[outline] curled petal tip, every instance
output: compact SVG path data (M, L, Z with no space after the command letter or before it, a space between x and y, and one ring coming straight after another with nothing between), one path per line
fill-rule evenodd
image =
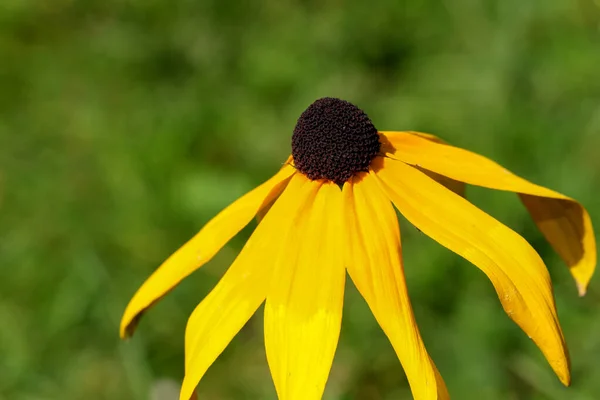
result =
M571 378L570 373L567 369L566 373L560 376L559 375L559 379L564 386L566 387L570 387L571 385Z

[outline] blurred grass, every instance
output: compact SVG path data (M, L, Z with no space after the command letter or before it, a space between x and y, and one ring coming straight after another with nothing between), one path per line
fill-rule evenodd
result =
M186 318L231 262L252 230L247 228L206 267L196 273L146 315L132 341L118 342L118 319L131 295L156 266L224 206L271 175L290 152L289 141L296 117L316 98L335 95L361 105L381 130L415 129L434 133L455 144L488 155L519 174L581 200L600 227L600 157L600 4L595 0L475 1L281 1L51 0L3 0L0 13L0 400L169 399L183 375L183 335ZM409 287L423 336L455 399L597 400L600 389L600 283L594 278L589 295L580 300L566 269L542 238L514 195L469 188L468 198L524 235L542 254L554 279L558 307L573 362L573 387L563 389L536 348L504 314L485 275L404 223L403 236ZM356 290L349 286L341 341L326 394L327 399L411 399L406 380L393 352ZM263 353L261 310L205 376L198 390L205 399L276 398Z

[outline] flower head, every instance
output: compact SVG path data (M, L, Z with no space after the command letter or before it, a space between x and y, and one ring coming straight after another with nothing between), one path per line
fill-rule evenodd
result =
M309 400L321 398L334 357L341 326L346 270L393 346L405 370L415 399L450 399L443 380L429 356L416 325L404 278L400 232L393 204L416 228L481 269L491 281L505 312L534 340L564 385L570 382L569 356L557 316L549 275L541 258L522 237L460 196L464 183L517 193L544 236L568 265L582 296L595 269L596 247L590 218L584 207L572 199L522 179L487 158L449 145L432 135L414 132L379 132L362 110L345 101L328 97L314 102L300 117L292 137L292 156L276 175L226 208L165 262L140 288L126 308L121 325L121 337L130 335L143 312L195 270L199 268L257 215L263 218L228 271L190 316L185 335L185 375L180 399L188 400L203 375L265 299L265 341L268 363L280 400Z
M378 132L366 114L360 109L349 102L333 98L323 98L316 101L307 108L299 118L292 137L292 154L294 166L299 172L312 180L324 179L341 185L360 172L368 172L373 159L380 153L381 145Z

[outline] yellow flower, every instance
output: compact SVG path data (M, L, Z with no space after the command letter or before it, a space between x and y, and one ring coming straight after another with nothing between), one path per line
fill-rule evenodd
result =
M340 334L346 270L390 341L404 368L415 399L449 399L445 384L426 350L417 327L406 288L401 251L400 231L392 203L406 219L427 235L480 268L492 282L505 311L539 347L561 381L568 386L570 377L568 353L558 319L549 275L537 252L519 235L460 196L463 183L518 193L540 230L569 267L582 296L597 264L595 242L589 213L575 200L520 178L487 158L449 145L431 135L414 132L378 132L364 112L352 104L338 99L324 98L313 103L299 118L292 139L292 156L275 176L233 203L208 223L198 234L176 252L142 285L127 307L121 323L121 337L130 335L142 313L191 273L206 263L237 233L257 215L262 220L228 271L190 316L185 335L185 374L180 399L189 400L203 375L265 299L264 329L267 358L279 400L306 400L321 399Z

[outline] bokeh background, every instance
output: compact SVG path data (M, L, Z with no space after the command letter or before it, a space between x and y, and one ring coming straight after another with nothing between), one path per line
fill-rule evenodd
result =
M335 95L362 106L381 130L422 130L493 158L519 174L581 200L600 228L600 3L596 0L311 1L177 0L2 0L0 7L0 400L176 399L183 372L183 336L187 316L221 276L253 229L249 227L145 316L131 341L118 340L118 323L128 299L154 268L226 205L273 174L290 153L290 138L297 116L316 98ZM600 399L600 279L593 279L588 297L579 298L566 268L542 238L515 195L468 188L468 198L525 236L544 257L553 278L558 307L573 362L573 386L564 389L532 342L504 315L490 283L481 272L402 221L407 281L422 334L455 399L591 400ZM349 280L342 334L325 399L411 399L406 379L391 347ZM203 399L276 399L264 353L261 309L200 382L199 393Z

